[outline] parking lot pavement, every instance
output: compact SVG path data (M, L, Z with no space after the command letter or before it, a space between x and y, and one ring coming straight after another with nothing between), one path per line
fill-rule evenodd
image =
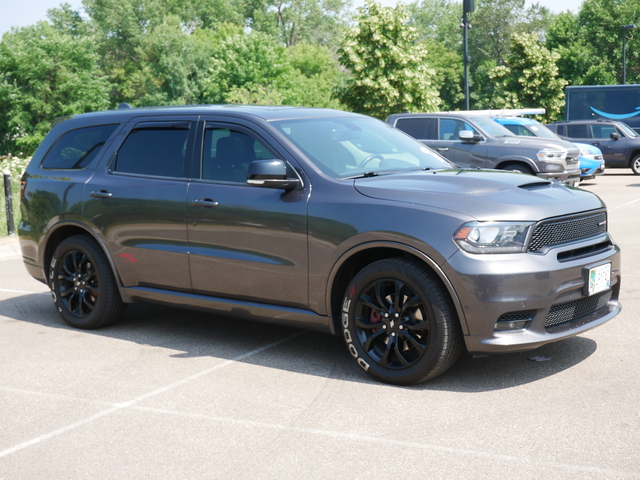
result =
M79 331L66 326L55 312L46 286L30 278L15 254L0 259L0 479L109 479L138 478L269 479L273 478L350 479L392 478L487 479L618 479L640 478L640 355L637 313L640 309L640 243L637 233L640 227L640 178L625 170L613 170L582 187L598 194L609 206L609 229L623 250L622 313L612 321L586 334L547 346L533 352L474 359L464 356L447 374L419 387L403 388L371 382L351 360L340 338L306 331L153 306L131 306L121 323L97 331Z

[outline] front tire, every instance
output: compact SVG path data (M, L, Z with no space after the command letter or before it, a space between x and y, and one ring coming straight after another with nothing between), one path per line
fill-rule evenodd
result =
M630 166L634 174L639 175L640 175L640 155L636 155L631 162Z
M119 294L114 276L106 256L95 240L88 236L79 235L67 238L59 244L52 257L49 273L49 282L54 303L61 317L72 327L84 329L93 329L103 327L117 320L124 310L124 305Z
M514 171L523 173L531 175L535 175L532 169L525 165L521 164L513 163L514 164L509 164L502 168L507 171Z
M413 259L393 258L372 263L357 274L348 287L343 300L342 317L343 332L348 349L359 365L372 377L383 382L399 385L410 385L420 383L438 376L452 366L462 350L462 338L459 325L448 295L435 275Z

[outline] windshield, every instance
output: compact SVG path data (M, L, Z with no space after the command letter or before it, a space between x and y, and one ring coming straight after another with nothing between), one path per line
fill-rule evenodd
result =
M617 124L619 125L618 126L627 136L632 137L636 137L640 136L637 132L627 125L627 124L621 122Z
M420 169L443 169L453 167L448 161L414 139L385 123L369 117L338 117L331 118L292 119L273 121L272 125L290 139L321 171L335 178L342 178Z
M471 117L476 124L488 135L492 137L515 136L513 133L503 126L497 123L493 120L491 118L478 116Z
M551 139L556 140L562 140L555 133L550 130L545 126L536 121L535 122L537 123L533 124L527 125L527 128L531 130L534 134L536 136L543 138Z

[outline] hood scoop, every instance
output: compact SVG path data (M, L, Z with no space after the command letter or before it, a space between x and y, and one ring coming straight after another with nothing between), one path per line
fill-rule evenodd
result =
M529 183L517 186L520 188L527 190L535 190L545 188L551 186L553 183L549 181L538 181L530 183Z

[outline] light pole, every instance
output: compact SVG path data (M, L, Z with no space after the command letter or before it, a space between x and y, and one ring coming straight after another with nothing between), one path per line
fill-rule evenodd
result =
M463 53L464 57L463 61L464 69L464 79L465 101L465 110L470 110L469 95L469 83L468 72L470 60L468 53L468 31L471 27L468 21L467 13L475 11L474 0L463 0L463 16L461 20L460 26L463 30L463 46L464 48Z
M637 25L633 24L629 24L631 25L623 25L622 28L623 51L623 69L622 84L626 84L626 31L631 29L635 29Z

